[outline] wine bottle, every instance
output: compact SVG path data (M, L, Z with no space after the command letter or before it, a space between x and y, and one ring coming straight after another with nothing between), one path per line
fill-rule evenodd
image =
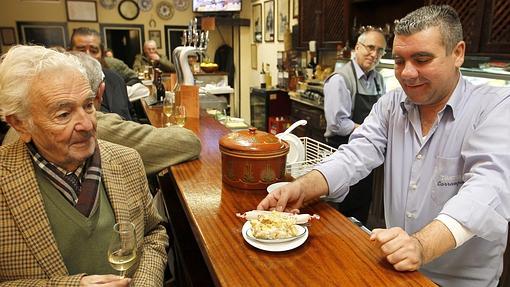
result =
M272 79L270 71L270 65L268 64L266 64L267 70L265 73L265 78L266 88L269 89L271 88L272 84Z
M261 69L259 77L260 85L261 88L264 89L266 88L266 77L264 69L264 63L262 63L262 69Z
M156 88L156 98L157 102L163 102L165 95L165 88L162 82L161 71L161 70L156 68L155 71L156 77L155 75L154 85Z

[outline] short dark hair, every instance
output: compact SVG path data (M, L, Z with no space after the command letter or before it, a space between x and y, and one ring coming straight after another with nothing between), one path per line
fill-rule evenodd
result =
M74 46L73 40L75 36L95 36L101 39L100 36L99 32L94 29L93 29L86 27L80 27L75 29L74 29L72 34L71 37L71 46ZM103 47L101 47L101 50L103 50ZM101 42L101 46L103 45Z
M440 31L443 44L445 46L447 54L450 54L458 43L463 40L463 33L460 19L455 9L448 5L431 5L422 7L410 13L396 23L395 30L394 29L396 35L410 35L424 30L431 27L438 27Z

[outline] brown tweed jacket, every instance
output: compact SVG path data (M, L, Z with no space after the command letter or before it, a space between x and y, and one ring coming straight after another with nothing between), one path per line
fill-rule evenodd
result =
M79 286L79 281L84 274L69 275L58 248L50 227L36 179L32 162L24 142L19 141L15 143L0 147L0 286ZM102 178L117 221L132 221L135 225L138 242L139 265L132 277L132 286L162 286L164 270L167 258L165 248L169 245L165 229L160 223L160 218L152 203L142 162L138 154L132 149L99 140L103 174Z

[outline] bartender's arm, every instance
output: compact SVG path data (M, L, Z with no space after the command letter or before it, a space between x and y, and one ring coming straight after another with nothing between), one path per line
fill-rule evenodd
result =
M453 235L451 229L441 220L435 219L418 232L412 235L407 234L404 230L398 227L387 229L374 229L372 234L370 240L377 242L389 263L398 271L413 271L418 269L423 265L431 261L463 243L473 235L465 230L461 230L460 237L463 237L464 241L460 242Z
M351 92L348 89L342 76L338 74L334 74L324 83L324 109L328 132L329 130L335 135L347 136L358 126L351 120L352 100Z

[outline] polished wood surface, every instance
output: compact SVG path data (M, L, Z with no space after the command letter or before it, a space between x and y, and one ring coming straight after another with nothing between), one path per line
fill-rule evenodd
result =
M268 193L264 190L242 190L223 185L221 177L221 157L218 144L219 139L230 131L206 114L199 119L189 119L184 126L194 131L202 140L202 152L199 159L171 167L171 171L177 190L177 195L202 254L212 280L216 286L436 286L419 272L397 272L386 261L376 246L369 240L369 236L334 209L324 202L318 202L302 210L302 212L319 214L321 219L313 222L309 229L309 237L303 245L293 250L282 252L269 252L256 249L243 240L241 233L244 220L235 216L235 212L244 212L254 209L260 200ZM149 118L155 126L161 126L164 122L159 108L145 108Z

